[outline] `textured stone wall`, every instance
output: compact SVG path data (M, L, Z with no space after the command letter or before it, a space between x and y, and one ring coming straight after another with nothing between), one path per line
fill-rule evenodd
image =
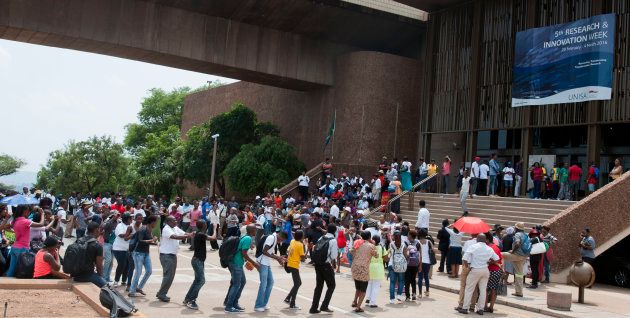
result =
M558 242L553 248L557 260L552 265L552 271L557 272L565 270L576 261L580 259L578 245L580 241L579 232L585 228L590 228L592 235L596 242L596 255L600 254L623 238L619 234L627 231L630 227L630 172L626 172L621 178L614 182L608 184L586 198L549 220L546 224L550 226L552 234L558 238Z

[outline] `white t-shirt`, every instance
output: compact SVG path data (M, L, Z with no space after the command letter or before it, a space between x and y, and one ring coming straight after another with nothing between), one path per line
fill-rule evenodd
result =
M460 193L467 194L469 193L470 186L470 182L471 176L462 178L462 186L460 192Z
M177 203L173 203L169 205L167 211L169 214L172 210L172 207L176 205L177 205L177 209L180 214L183 214L184 210L183 212L183 207L180 205L175 204Z
M276 233L267 236L263 248L266 246L270 246L269 250L269 253L273 253L277 240ZM261 265L270 266L272 258L262 254L263 255L259 256L257 260Z
M377 178L374 183L374 189L376 190L380 190L381 188L382 187L380 178Z
M257 218L256 224L257 228L261 229L263 228L266 221L265 215L264 214L260 214Z
M209 220L212 224L217 224L217 226L220 222L220 219L216 211L212 210L210 210L207 216Z
M107 198L105 197L101 199L101 203L104 204L111 205L111 198Z
M340 209L336 206L338 205L333 205L330 209L330 215L336 217L334 218L339 218L340 213Z
M489 167L489 166L484 163L479 166L479 178L482 179L488 179Z
M478 163L477 162L473 162L471 166L471 177L478 178L479 178L479 172L480 174L479 168L480 168Z
M401 165L407 168L406 170L407 172L411 172L412 165L411 162L407 161L403 161ZM401 171L406 169L402 169L401 167Z
M298 180L299 186L309 186L310 178L307 176L302 176L302 175L298 177Z
M142 209L135 209L134 207L132 217L136 217L134 216L139 213L144 217L142 218L146 217L146 212Z
M504 167L503 172L504 173L503 180L510 181L514 180L513 179L513 176L515 172L515 171L513 168L509 167Z
M415 227L420 228L429 228L429 223L430 215L429 210L425 208L421 208L418 213L418 217L417 220Z
M125 234L129 226L123 223L119 223L116 227L114 231L115 237L115 239L112 246L112 249L118 251L127 251L129 248L129 241L125 241L123 237L122 239L119 235Z
M177 254L179 246L179 240L169 238L173 235L183 235L186 233L176 226L172 229L169 225L165 225L162 231L161 241L159 248L159 253L164 254Z
M57 215L59 219L59 222L61 226L64 230L65 233L66 226L67 225L60 220L66 220L67 216L67 212L62 208L60 206L57 212Z
M191 213L193 206L191 205L186 206L188 207L183 208L183 215L182 222L185 222L190 223L191 219L190 218L190 211Z

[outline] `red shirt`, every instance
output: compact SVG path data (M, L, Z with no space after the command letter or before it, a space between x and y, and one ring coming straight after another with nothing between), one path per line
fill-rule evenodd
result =
M116 210L122 213L126 212L126 209L124 205L115 203L111 206L110 210Z
M502 264L502 256L501 252L497 246L493 243L487 245L491 248L492 248L495 253L499 258L498 264ZM491 271L496 271L501 269L502 268L498 265L490 264L492 265L488 265L488 270Z
M569 180L571 181L575 181L580 179L582 174L582 170L576 165L572 165L569 169L568 174L569 172Z
M542 181L543 177L543 171L541 167L534 167L532 170L532 174L534 182L535 181Z
M591 166L589 169L589 173L588 184L597 184L597 179L595 177L595 167Z
M343 193L341 191L337 191L332 194L331 198L335 200L341 199L343 197Z

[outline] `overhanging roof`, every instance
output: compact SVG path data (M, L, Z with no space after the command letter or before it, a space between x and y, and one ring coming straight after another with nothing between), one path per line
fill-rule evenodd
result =
M395 0L398 2L418 9L430 12L439 10L455 5L471 1L469 0Z

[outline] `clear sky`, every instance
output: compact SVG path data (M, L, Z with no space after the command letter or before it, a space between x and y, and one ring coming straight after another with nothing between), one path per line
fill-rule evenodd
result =
M28 163L21 171L37 171L45 163L50 152L60 148L70 140L84 140L91 136L111 135L119 142L123 141L126 124L134 122L142 100L150 88L162 88L167 90L182 86L198 87L218 79L224 82L232 82L232 80L209 75L108 56L10 41L0 39L0 115L2 134L0 152L19 157Z

